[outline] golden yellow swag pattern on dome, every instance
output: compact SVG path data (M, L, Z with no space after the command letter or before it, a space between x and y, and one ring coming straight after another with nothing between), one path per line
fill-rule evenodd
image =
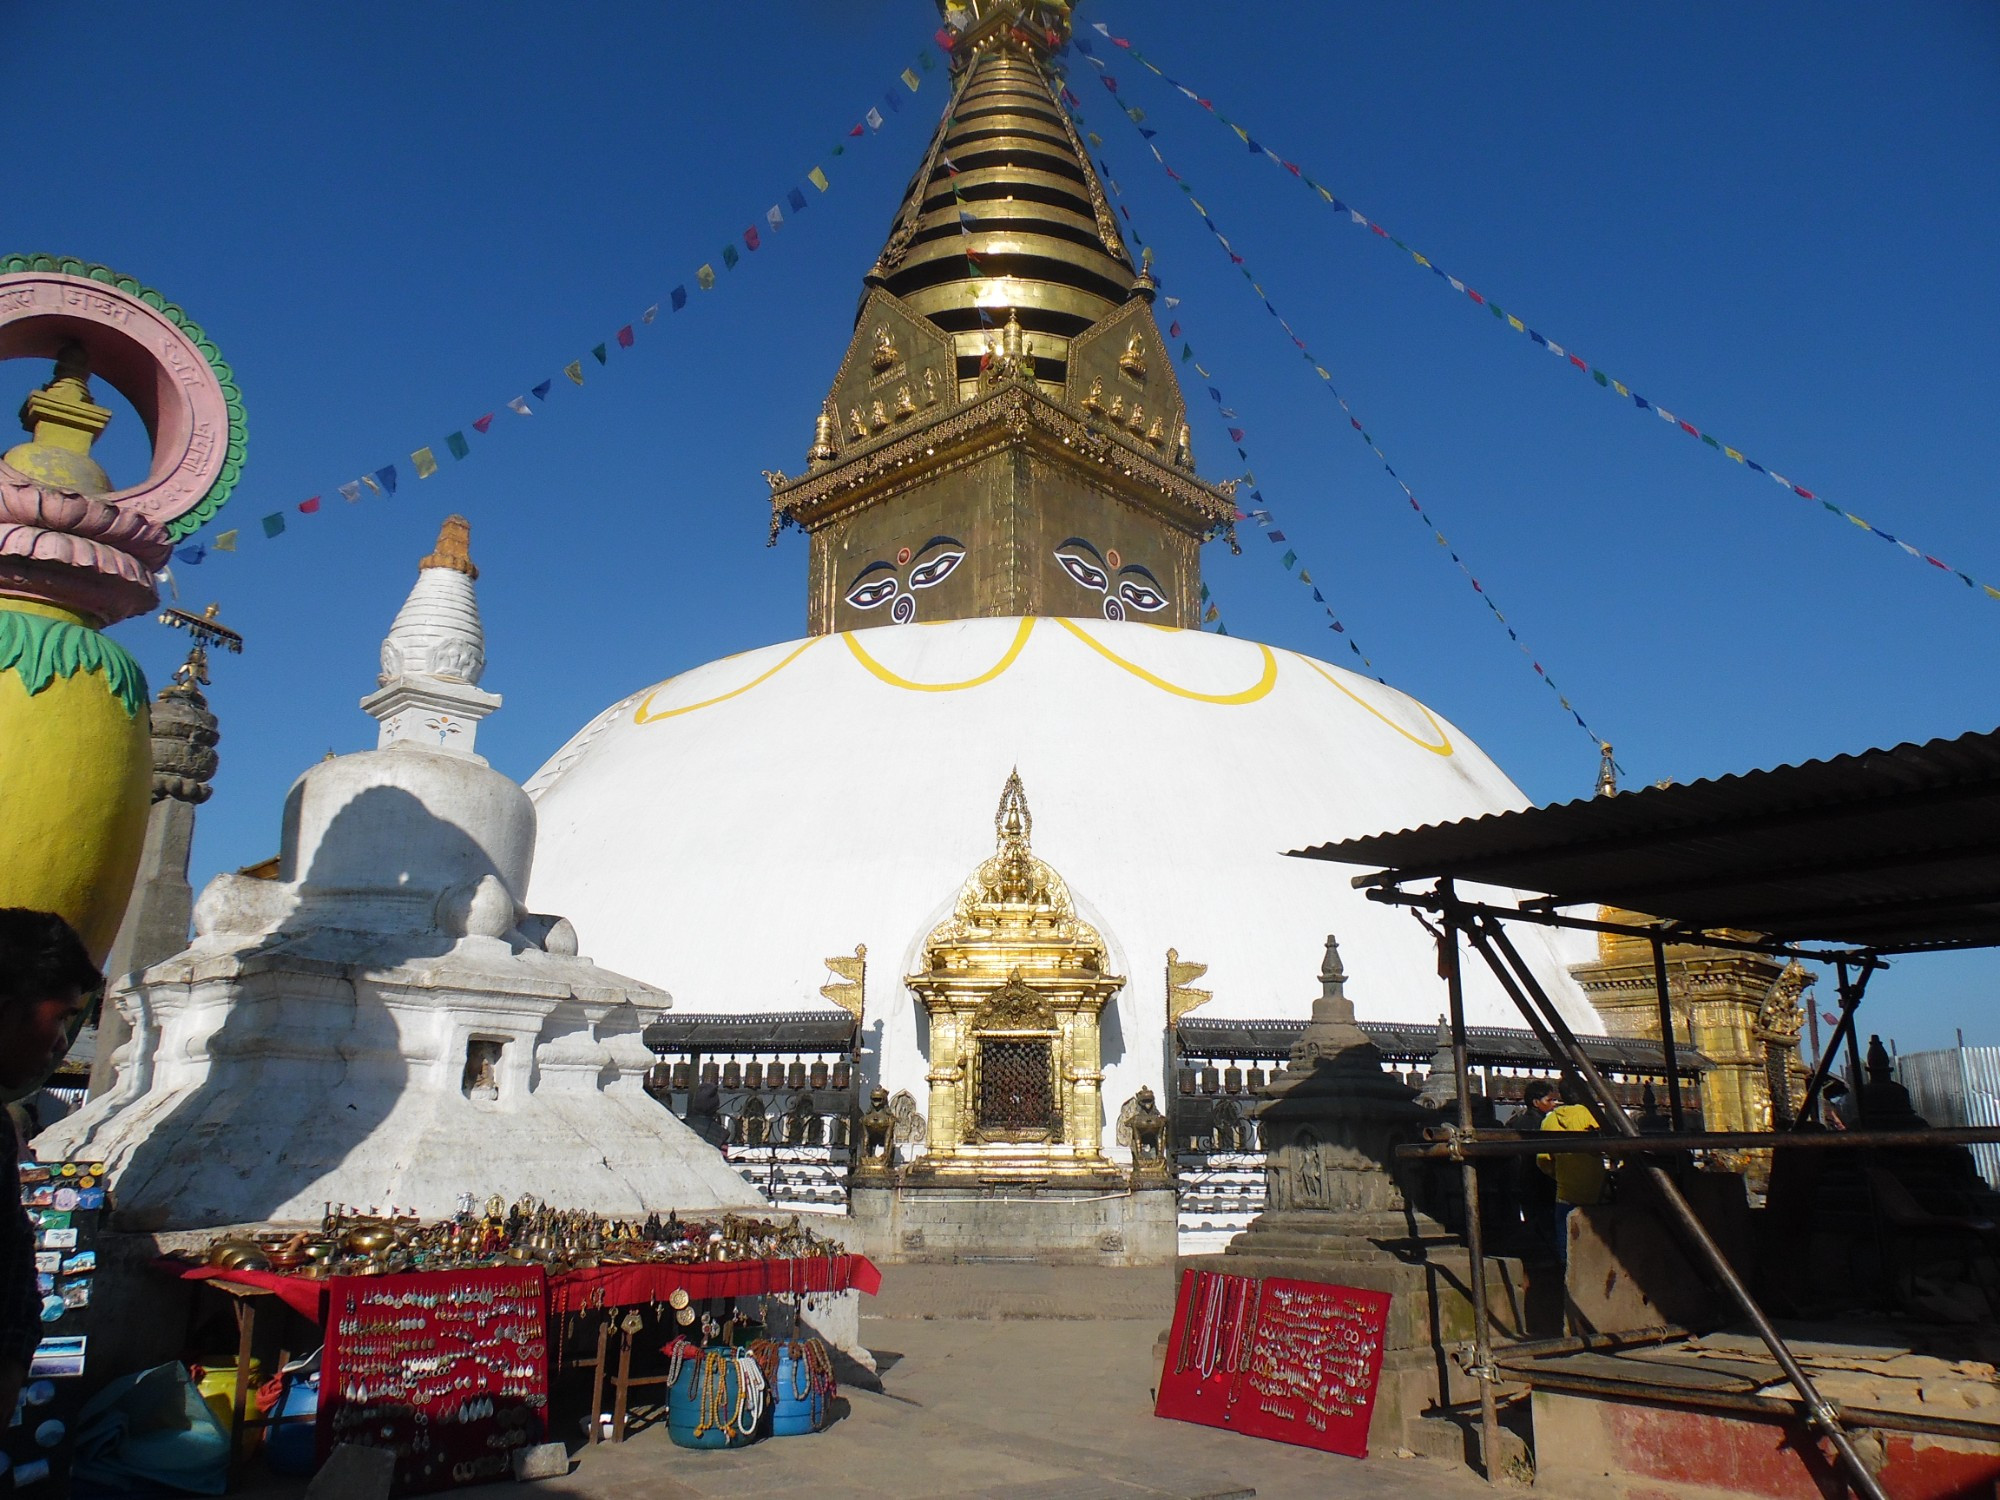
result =
M1262 643L1251 643L1261 656L1262 670L1255 683L1232 693L1209 693L1175 684L1108 647L1077 622L1054 616L1052 622L1105 660L1163 692L1190 701L1218 706L1240 706L1260 701L1271 693L1278 681L1278 653ZM858 637L868 632L841 632L837 634L857 662L874 677L889 686L912 692L954 692L980 687L1000 678L1015 664L1034 632L1040 617L1022 617L1011 641L993 666L974 676L953 682L925 683L899 674L881 662L862 645ZM647 725L708 708L741 696L766 683L827 637L810 637L764 671L739 686L691 704L654 711L653 701L680 679L670 679L646 694L634 710L634 724ZM1441 723L1422 704L1413 704L1435 735L1434 743L1415 733L1353 691L1310 657L1290 651L1282 653L1299 661L1374 718L1414 745L1445 758L1455 750ZM896 629L932 629L957 622L921 622ZM1180 633L1172 626L1147 625L1164 633Z

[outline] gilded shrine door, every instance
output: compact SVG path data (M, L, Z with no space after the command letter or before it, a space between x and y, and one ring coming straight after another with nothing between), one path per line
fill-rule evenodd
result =
M982 1139L1050 1139L1054 1133L1055 1111L1051 1046L1049 1040L983 1038L979 1044L977 1122Z

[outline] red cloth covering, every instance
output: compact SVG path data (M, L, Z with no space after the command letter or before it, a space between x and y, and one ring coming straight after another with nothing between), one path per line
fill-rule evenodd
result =
M566 1272L549 1279L550 1311L558 1315L605 1306L626 1306L665 1300L674 1289L684 1288L693 1299L779 1293L827 1292L857 1289L870 1296L879 1293L882 1272L866 1257L856 1254L798 1259L679 1264L661 1263L603 1266Z
M260 1288L272 1292L305 1317L317 1324L325 1323L326 1280L283 1275L271 1272L237 1269L225 1269L206 1265L190 1266L171 1259L162 1259L154 1263L161 1269L169 1271L184 1280L224 1280L237 1284Z
M692 1298L855 1290L871 1295L879 1293L882 1272L866 1257L857 1254L792 1260L614 1265L568 1272L549 1278L549 1311L556 1315L606 1306L626 1306L664 1300L675 1288L685 1288ZM229 1270L162 1259L158 1265L185 1280L219 1279L269 1290L315 1323L324 1323L328 1281L249 1270Z

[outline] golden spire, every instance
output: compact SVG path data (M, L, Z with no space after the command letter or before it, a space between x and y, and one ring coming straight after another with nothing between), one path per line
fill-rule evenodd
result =
M446 518L442 524L434 550L419 562L420 571L436 568L444 568L459 572L475 580L480 575L469 554L470 523L462 515L453 515Z
M1612 744L1603 741L1600 745L1601 761L1595 791L1596 796L1602 797L1615 795L1618 790L1616 771Z
M19 422L31 439L6 453L4 461L28 476L63 489L94 495L108 493L112 487L109 477L90 455L93 442L108 424L114 413L92 401L89 388L90 368L87 354L80 342L70 341L59 349L50 381L28 395L20 410Z

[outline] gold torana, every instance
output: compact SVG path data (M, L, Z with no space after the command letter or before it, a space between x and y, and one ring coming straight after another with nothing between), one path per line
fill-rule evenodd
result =
M870 272L850 346L820 412L800 424L812 434L804 476L772 472L772 533L795 523L810 537L808 628L814 633L924 620L1017 615L1091 616L1197 627L1200 543L1233 532L1233 484L1208 485L1194 475L1183 398L1152 310L1156 284L1129 256L1107 199L1048 73L1048 56L1068 41L1069 7L1046 0L981 0L943 6L955 35L949 103Z
M965 882L951 916L929 933L918 972L905 979L929 1018L930 1139L917 1170L929 1175L969 1175L990 1181L1088 1177L1111 1170L1102 1152L1100 1015L1125 981L1108 970L1108 952L1099 931L1079 916L1064 879L1032 852L1032 819L1018 772L1008 777L996 816L997 851Z

